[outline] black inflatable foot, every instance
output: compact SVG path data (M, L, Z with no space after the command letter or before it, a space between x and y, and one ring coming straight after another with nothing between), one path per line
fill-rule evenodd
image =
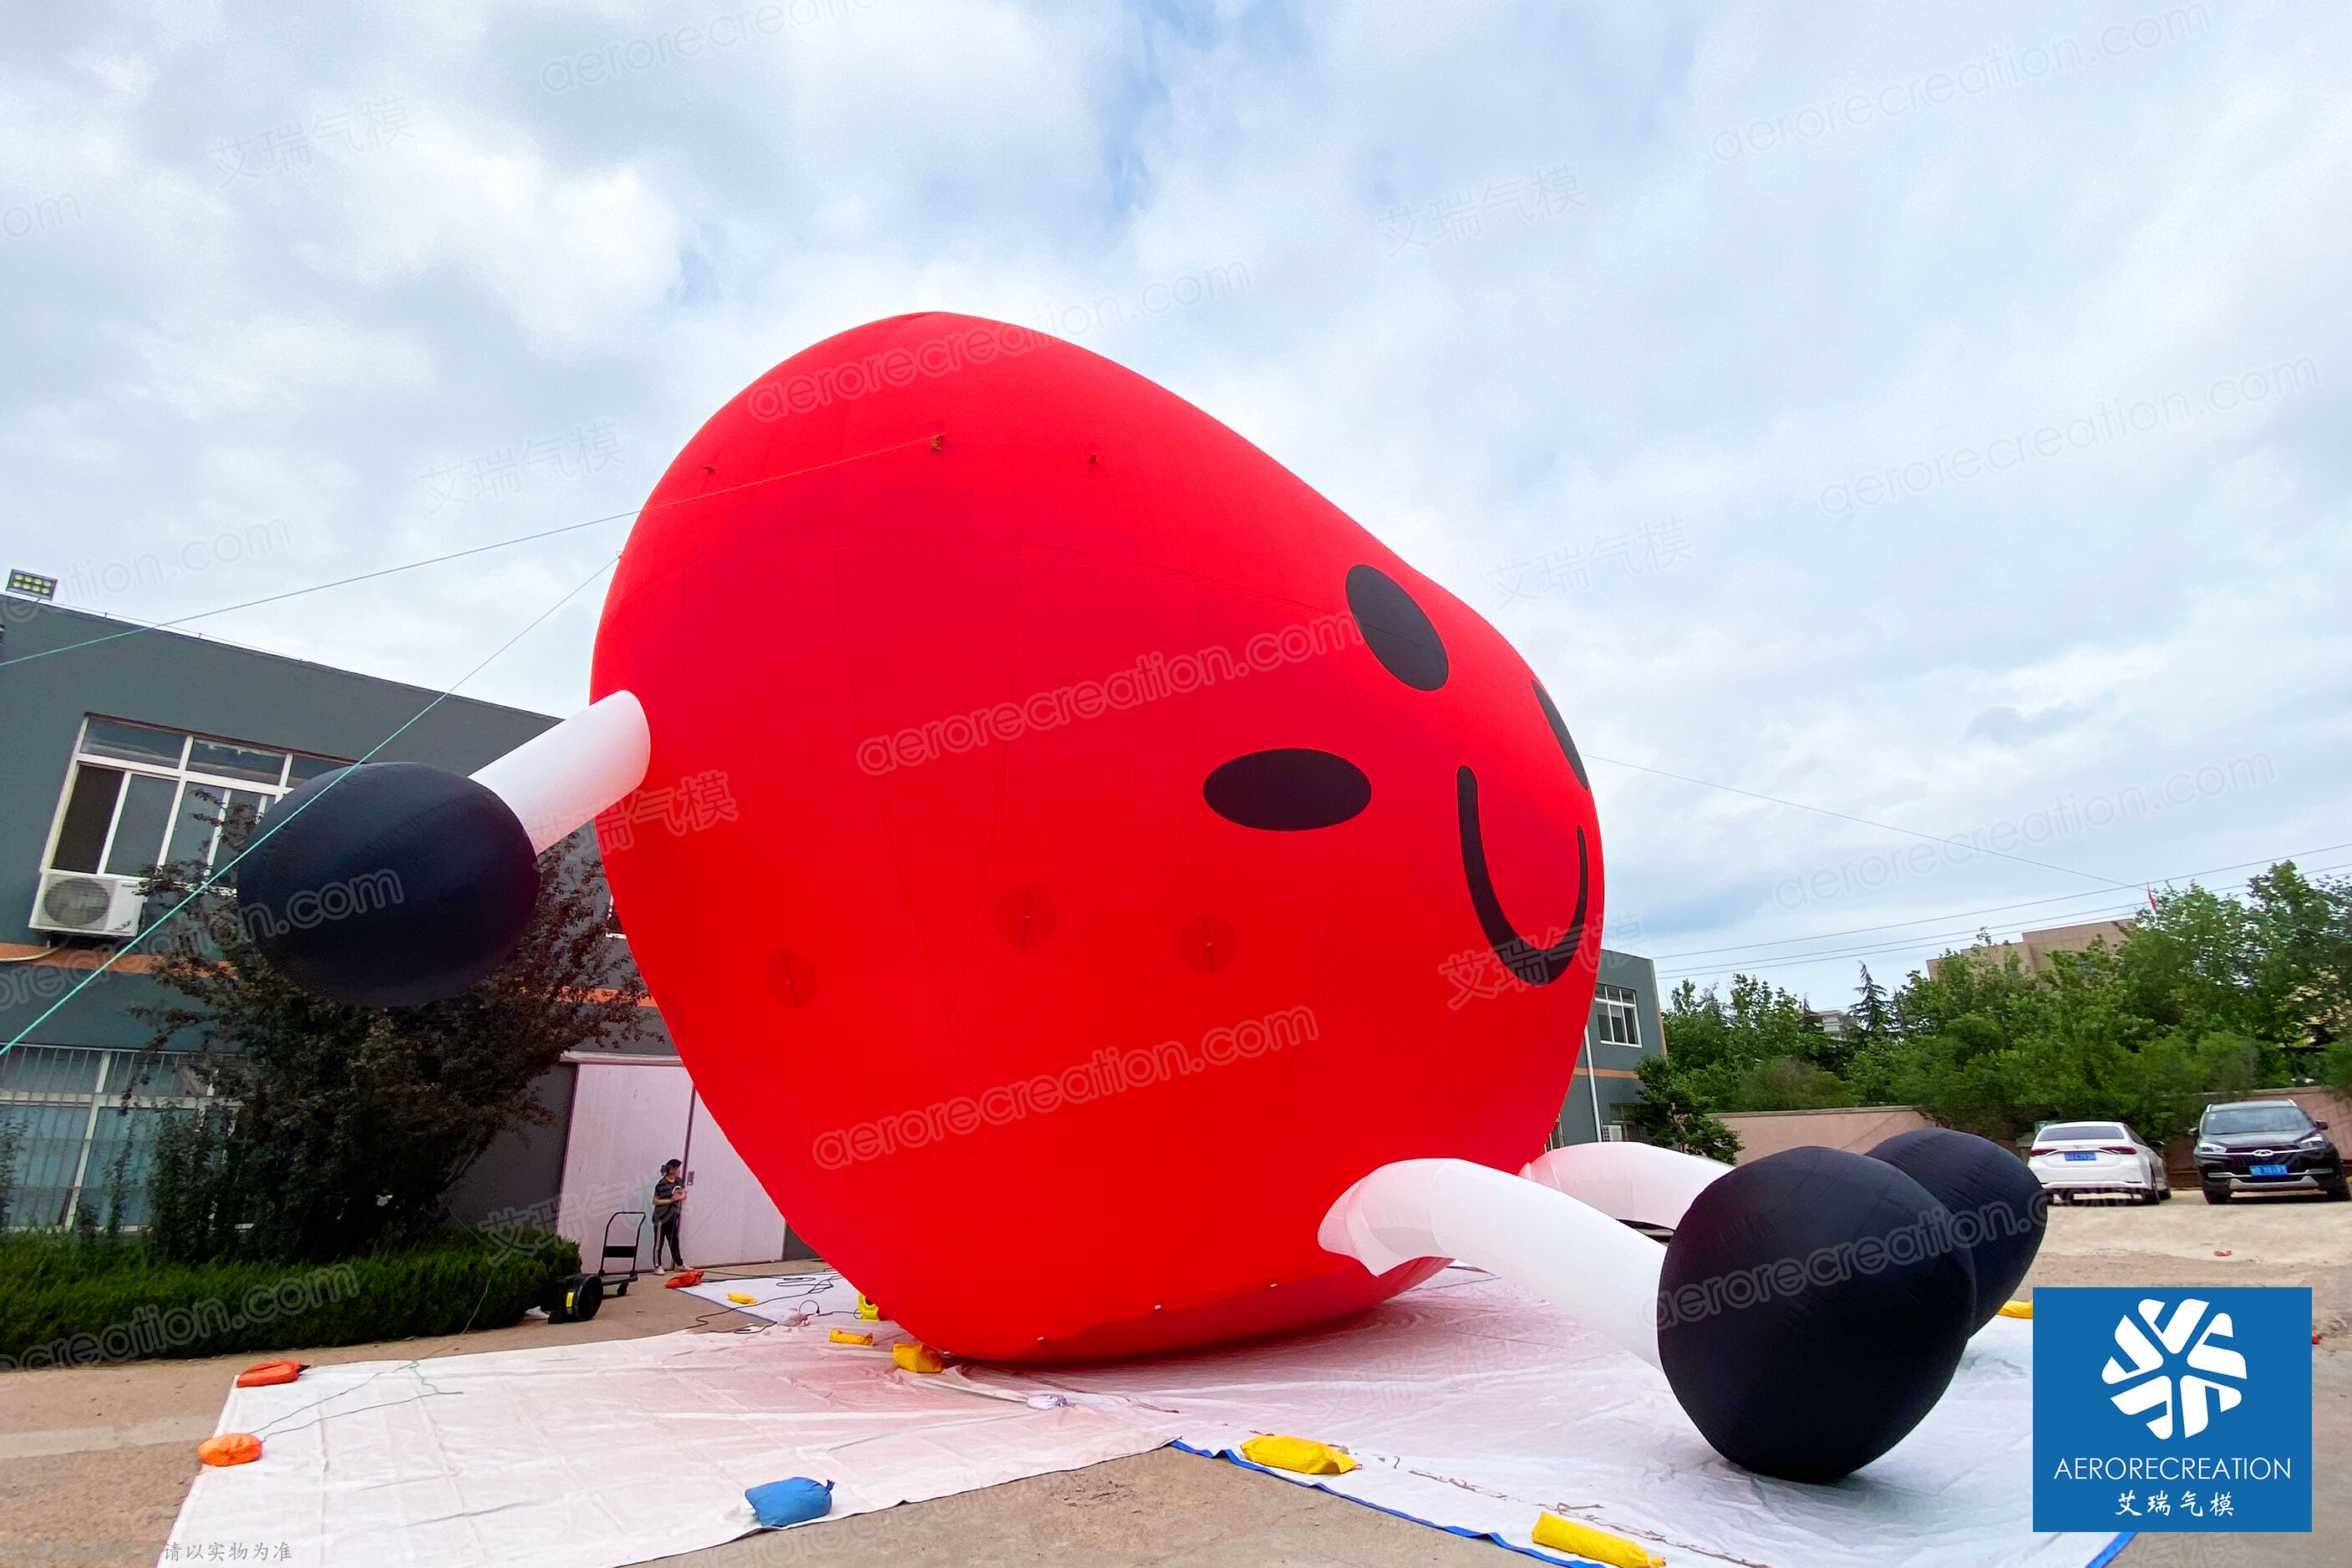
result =
M468 779L418 763L355 766L314 779L278 801L260 822L256 848L236 868L239 917L271 963L306 988L336 1002L364 1006L412 1006L460 994L491 973L513 948L535 909L540 882L528 832L499 796Z
M1825 1147L1790 1149L1737 1168L1703 1190L1669 1242L1659 1293L1659 1346L1664 1368L1679 1402L1717 1451L1749 1470L1805 1483L1834 1481L1885 1454L1922 1419L1946 1388L1971 1332L1977 1288L1970 1254L1952 1240L1949 1214L1927 1189L1889 1163Z
M1870 1150L1870 1157L1890 1163L1927 1188L1952 1214L1954 1239L1969 1252L1976 1274L1977 1305L1970 1327L1971 1333L1984 1326L2011 1295L2029 1270L2045 1231L2047 1200L2040 1184L2021 1160L1984 1138L1948 1129L1927 1128L1897 1134Z

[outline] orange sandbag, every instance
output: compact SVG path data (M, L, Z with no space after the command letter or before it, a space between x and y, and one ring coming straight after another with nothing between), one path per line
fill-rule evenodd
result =
M262 1441L253 1434L239 1432L222 1434L205 1440L197 1449L199 1459L207 1466L226 1467L251 1462L262 1457Z
M700 1269L690 1269L673 1275L665 1281L666 1288L677 1289L692 1286L700 1283L705 1272Z
M305 1368L305 1364L289 1360L278 1360L256 1364L239 1375L234 1383L236 1387L253 1387L273 1385L294 1381Z

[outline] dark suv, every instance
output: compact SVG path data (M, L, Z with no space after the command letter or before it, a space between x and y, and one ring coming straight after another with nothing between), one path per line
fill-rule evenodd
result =
M2276 1191L2320 1191L2335 1201L2352 1198L2340 1154L2326 1134L2326 1122L2315 1122L2293 1101L2276 1100L2215 1104L2205 1111L2198 1131L2194 1157L2207 1203L2224 1204L2235 1194Z

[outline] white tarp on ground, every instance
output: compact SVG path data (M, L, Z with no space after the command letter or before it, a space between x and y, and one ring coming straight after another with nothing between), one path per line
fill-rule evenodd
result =
M836 1480L835 1516L932 1498L1179 1443L1228 1455L1253 1434L1281 1431L1345 1446L1365 1468L1316 1483L1333 1493L1528 1552L1538 1511L1545 1507L1647 1542L1672 1563L1767 1568L2086 1568L2110 1547L2107 1538L2030 1531L2030 1326L1999 1319L1979 1335L1938 1409L1895 1452L1836 1487L1808 1487L1756 1478L1718 1458L1680 1413L1658 1373L1488 1276L1455 1267L1386 1305L1323 1329L1262 1343L1108 1366L1023 1370L979 1364L924 1377L890 1365L894 1324L852 1324L856 1293L830 1275L709 1282L693 1293L723 1305L731 1291L758 1299L741 1311L778 1321L803 1306L824 1312L808 1326L732 1335L693 1335L313 1369L294 1385L233 1393L219 1429L260 1432L268 1450L259 1463L201 1475L173 1532L173 1544L288 1542L299 1568L458 1568L479 1563L613 1568L728 1541L752 1527L743 1488L795 1473ZM834 1326L875 1330L873 1351L830 1345Z
M1084 1408L1032 1408L1016 1402L984 1403L891 1365L892 1326L880 1324L877 1351L830 1345L824 1327L696 1334L313 1368L291 1385L233 1391L217 1429L262 1435L260 1461L200 1473L170 1538L181 1562L231 1544L300 1568L614 1568L730 1541L754 1528L744 1489L795 1474L835 1480L834 1515L865 1512L1150 1450L1165 1440L1132 1423Z
M1976 1338L1950 1389L1927 1420L1889 1455L1834 1487L1805 1486L1753 1476L1716 1456L1677 1406L1661 1374L1490 1276L1457 1266L1389 1303L1331 1326L1261 1343L1102 1367L1017 1370L990 1364L953 1368L941 1377L1008 1402L1056 1394L1203 1452L1233 1455L1250 1436L1276 1431L1341 1445L1364 1469L1312 1483L1334 1493L1537 1555L1530 1531L1544 1508L1643 1541L1675 1565L1708 1561L1768 1568L2084 1568L2110 1548L2110 1536L2034 1534L2030 1526L2031 1328L2026 1322L1997 1318ZM823 1300L833 1308L855 1301L846 1292Z

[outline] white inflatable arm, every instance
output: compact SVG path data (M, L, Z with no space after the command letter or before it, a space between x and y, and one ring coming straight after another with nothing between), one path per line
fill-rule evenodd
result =
M622 690L610 695L477 772L472 779L500 797L530 834L533 853L540 853L639 787L649 762L650 735L643 707L634 695Z
M1671 1229L1678 1227L1685 1211L1701 1190L1734 1168L1727 1165L1672 1150L1634 1143L1596 1143L1570 1145L1546 1152L1523 1170L1527 1178L1583 1202L1617 1219L1638 1221Z
M1449 1258L1481 1268L1542 1297L1654 1366L1659 1364L1655 1312L1664 1248L1595 1208L1543 1185L1467 1161L1424 1158L1383 1166L1343 1193L1321 1222L1318 1240L1328 1251L1354 1258L1377 1275L1419 1257Z

